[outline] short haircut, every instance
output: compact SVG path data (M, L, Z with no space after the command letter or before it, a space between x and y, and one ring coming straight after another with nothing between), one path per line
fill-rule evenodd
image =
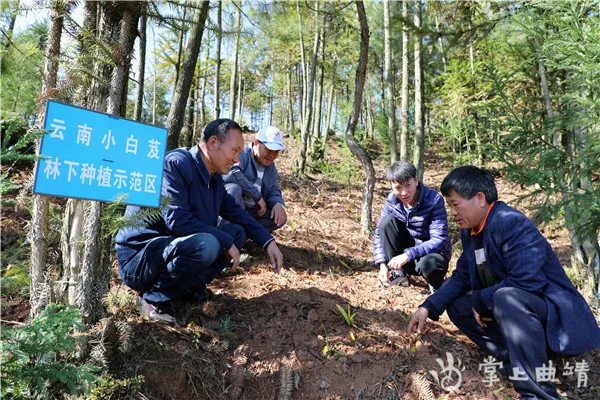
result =
M207 143L211 136L216 136L219 141L223 141L226 137L227 138L230 130L233 129L241 131L242 130L239 124L232 120L223 118L221 119L217 119L210 122L206 125L200 138L199 137L199 141Z
M497 189L495 184L493 175L490 171L473 166L461 166L451 171L443 180L441 186L441 191L443 196L447 196L451 190L455 191L459 196L466 199L470 199L480 192L484 194L488 204L490 204L498 199Z
M397 161L392 164L388 170L386 178L389 182L395 181L401 184L406 183L409 179L417 177L417 172L416 168L412 163L405 161Z

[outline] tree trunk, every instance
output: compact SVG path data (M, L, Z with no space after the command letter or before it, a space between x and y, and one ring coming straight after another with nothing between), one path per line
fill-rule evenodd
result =
M393 86L394 78L391 65L392 56L390 26L390 9L389 0L384 0L383 4L384 12L384 58L385 60L384 77L386 85L386 97L388 124L388 132L390 151L390 162L393 163L398 160L398 154L396 132L396 111L394 99L394 88Z
M214 107L215 119L219 119L221 110L220 105L220 79L221 57L222 31L222 2L217 0L217 33L216 31L217 39L215 61L216 65L215 66L214 94Z
M238 63L238 70L237 77L238 75L237 94L237 105L238 109L236 113L239 122L242 123L242 113L243 101L242 94L243 86L242 65L241 61L239 62Z
M181 60L183 52L183 47L185 28L185 22L187 10L187 6L185 4L183 7L183 15L182 15L180 31L179 30L178 44L177 59L175 67L175 87L179 79L181 67Z
M10 47L12 39L14 27L16 22L17 15L20 8L20 1L16 1L12 6L13 7L11 11L10 18L7 30L5 33L5 36L6 42L4 46L4 50L7 51Z
M356 72L354 100L352 113L345 132L345 139L348 147L354 155L358 157L361 162L365 176L365 185L363 190L361 214L361 228L363 233L368 234L372 233L372 205L375 180L375 174L372 162L368 154L353 138L357 123L359 118L365 84L368 59L369 31L363 1L356 1L357 10L361 33L361 41L359 61Z
M294 123L293 104L292 89L291 80L292 70L290 69L287 73L287 89L288 95L287 110L287 120L288 122L286 128L289 131L287 132L295 130Z
M101 317L102 299L110 287L110 274L106 271L110 269L110 265L102 265L100 262L103 257L103 252L109 252L113 249L103 248L102 243L102 228L101 220L103 212L103 204L96 201L89 201L85 206L83 233L85 241L81 263L80 285L76 294L78 306L88 322L93 322ZM107 22L113 24L120 25L115 55L115 65L112 72L108 102L106 113L117 116L122 116L124 93L127 89L128 77L131 61L131 55L133 50L141 8L140 2L128 2L115 5L103 5L104 13L113 15L107 16Z
M33 195L32 224L30 238L31 242L30 265L31 286L30 293L30 315L35 318L46 306L50 302L51 290L46 274L47 245L46 241L48 226L48 215L49 205L47 196ZM57 76L64 16L67 11L67 3L62 1L54 1L52 5L52 12L48 29L47 42L41 94L40 99L46 99L51 98L56 90ZM43 122L46 108L42 107L37 117L36 125L37 129L43 129ZM41 140L37 142L37 155L41 148Z
M323 137L323 148L326 152L328 147L329 135L330 125L334 99L334 89L336 61L334 63L332 80L329 92L328 101L327 119L326 120L325 131Z
M313 158L316 154L316 159L322 159L322 152L319 151L318 147L320 146L322 133L321 126L322 112L323 94L324 74L325 52L325 29L321 29L321 61L319 67L319 78L316 96L316 114L314 120L312 150ZM325 26L325 21L322 22Z
M302 127L301 139L302 143L301 142L299 173L304 174L306 165L307 151L312 116L313 108L313 101L315 85L316 65L318 56L320 33L320 27L316 27L315 33L311 67L310 76L308 87L309 92L307 97L308 101L305 120ZM315 12L317 18L318 17L319 7L319 3L317 3L317 8Z
M408 2L404 1L402 3L402 15L404 23L403 23L402 46L402 72L401 105L401 126L400 149L400 160L408 160L408 106L409 84L409 78L408 74L409 64L408 54L409 36L408 27L406 22L408 19Z
M308 87L305 54L303 35L303 31L302 16L299 4L299 0L296 0L296 6L298 18L299 30L299 40L301 61L300 64L301 67L298 72L300 77L302 78L299 84L299 120L301 125L300 128L301 132L304 131L304 125L306 120L307 108L307 97Z
M237 8L236 17L236 36L234 49L233 54L233 60L231 73L230 88L230 102L229 106L230 110L230 119L235 120L236 118L237 104L236 93L237 95L236 85L238 78L238 59L240 47L241 27L241 12L242 2L237 6L232 0L232 4Z
M141 11L142 15L141 15L139 32L140 42L139 64L137 78L138 82L136 96L136 101L134 111L134 119L141 122L141 117L143 106L144 86L146 54L146 31L147 21L146 4Z
M414 152L413 163L417 169L419 181L423 179L424 149L424 129L423 106L422 98L423 92L423 87L422 82L423 78L421 46L421 33L417 32L414 43L414 61L415 103L415 127ZM419 0L415 2L414 15L414 24L417 31L420 30L421 24L421 0Z
M206 0L201 3L200 8L195 9L191 31L182 66L182 74L175 87L167 121L168 136L167 141L167 149L170 150L177 147L179 138L185 117L185 110L199 52L205 23L207 16L210 1Z

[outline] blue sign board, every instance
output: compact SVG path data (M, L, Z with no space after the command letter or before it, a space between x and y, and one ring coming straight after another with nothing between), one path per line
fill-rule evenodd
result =
M38 161L33 192L39 194L104 201L113 201L125 195L124 203L143 206L159 207L167 133L165 129L53 101L47 101L44 129L49 130L42 139L40 154L43 158Z

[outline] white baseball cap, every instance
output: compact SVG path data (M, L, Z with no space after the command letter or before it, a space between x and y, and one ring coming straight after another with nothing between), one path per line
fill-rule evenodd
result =
M286 147L283 144L283 134L280 129L273 126L268 126L259 130L256 136L256 140L258 140L264 144L269 149L275 151L281 151L279 150L287 151Z

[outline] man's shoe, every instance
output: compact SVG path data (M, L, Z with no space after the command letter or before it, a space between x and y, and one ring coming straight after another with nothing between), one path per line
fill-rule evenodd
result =
M389 282L385 282L383 286L387 287L395 285L400 284L405 287L410 285L409 284L408 279L403 271L399 270L392 270L390 274L390 278Z
M151 320L162 322L166 323L170 325L176 325L178 320L174 317L175 313L172 306L170 302L152 303L146 301L143 297L139 297L137 302L141 313Z
M191 288L184 293L181 298L186 301L193 304L202 304L206 302L209 296L206 287L195 287Z

